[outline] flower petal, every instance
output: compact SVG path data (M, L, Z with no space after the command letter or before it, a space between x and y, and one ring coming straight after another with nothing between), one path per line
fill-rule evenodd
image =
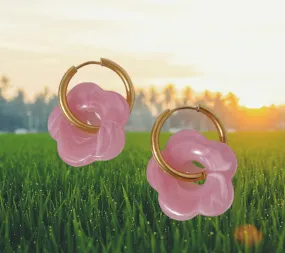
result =
M236 172L237 166L237 159L235 154L227 144L220 142L206 139L203 135L196 131L192 130L182 130L172 136L167 144L166 149L169 158L172 162L172 165L175 169L180 171L184 164L190 161L196 161L202 164L206 169L207 173L216 172L220 172L230 180ZM194 172L193 169L189 169L184 172Z
M157 163L153 157L152 157L149 162L147 169L147 179L152 188L154 188L159 194L159 204L161 208L166 215L173 219L180 220L186 220L191 218L197 215L196 209L199 197L196 193L200 186L194 183L189 182L185 182L178 180L164 172ZM168 156L164 150L162 153L165 159L169 162Z
M97 161L104 161L113 159L121 153L124 147L125 143L125 134L124 130L115 123L113 122L105 122L103 126L100 129L97 141L97 147L96 151L92 153L92 157L96 158Z
M181 130L170 137L170 138L166 146L166 155L169 160L169 164L175 169L179 171L193 173L193 168L189 167L188 169L184 166L191 161L195 161L200 163L204 166L204 159L203 154L207 148L206 143L209 141L205 137L198 132L194 130Z
M62 113L61 109L58 106L53 109L53 110L50 114L48 120L48 130L50 134L53 139L57 140L60 129L62 117Z
M127 121L129 116L129 108L125 99L118 93L102 90L99 86L93 83L81 83L73 88L67 95L67 99L69 107L74 116L85 123L92 125L100 126L98 133L94 134L86 132L74 126L67 120L58 106L54 109L49 118L48 126L51 136L58 141L58 152L63 161L70 165L77 167L86 165L97 160L110 160L119 154L122 150L125 144L125 134L123 128Z
M96 146L98 134L94 134L86 133L83 131L70 124L67 120L63 119L62 122L60 131L57 140L57 146L59 155L63 161L72 166L77 167L84 166L90 163L96 161L91 155L92 151L96 150ZM77 134L81 131L82 134L80 135Z
M127 123L129 117L130 111L128 104L125 98L118 93L111 91L106 91L101 88L95 83L80 83L73 88L68 94L68 98L71 111L78 117L83 111L96 113L98 115L102 122L112 121L117 123L118 125L123 126Z
M201 214L205 216L217 216L222 214L228 210L232 204L234 197L234 191L233 186L231 181L226 179L222 174L217 173L209 174L204 185L199 189L200 195L199 204L196 210Z
M99 86L97 84L89 82L84 82L86 83L81 83L72 88L67 95L68 103L71 110L74 113L78 112L80 114L82 110L87 112L90 108L94 109L95 106L99 111L102 104L103 105L105 101L104 96L105 91Z
M170 184L164 185L163 190L161 188L159 192L159 198L158 196L160 206L163 212L169 217L173 219L180 220L187 220L192 218L198 214L197 208L199 197L198 193L200 186L194 183L188 182L182 182L188 186L184 187L177 179L172 179ZM170 177L172 176L167 176Z
M237 159L235 154L232 150L227 144L215 141L208 141L208 147L207 151L203 153L204 157L203 160L204 164L207 169L207 174L214 173L219 173L223 174L226 178L227 180L231 180L235 173L236 173L237 167L238 166Z
M167 185L169 185L173 182L171 181L175 178L170 177L167 173L162 170L156 161L154 157L152 157L149 162L147 166L146 175L147 173L147 179L152 188L153 188L158 192L160 192L164 190ZM162 151L162 154L165 158L165 151Z
M184 129L186 130L181 130L176 133L169 138L167 145L168 146L172 147L173 146L181 144L181 143L186 141L187 142L191 141L200 143L204 144L208 141L206 137L205 137L199 132L195 130L191 129Z
M233 151L225 144L220 142L208 140L198 132L193 130L182 130L172 136L167 144L166 149L163 153L163 156L170 166L177 170L184 172L190 172L194 173L200 171L194 168L192 161L196 161L204 165L208 173L206 181L203 185L198 185L194 183L186 182L177 179L163 172L153 157L149 162L147 170L147 177L150 184L159 194L159 203L161 208L166 215L173 219L180 220L188 220L199 214L206 216L217 216L229 209L233 201L234 195L234 189L231 181L232 177L236 171L237 165L236 157Z
M119 126L123 127L126 125L130 115L130 109L128 104L125 98L118 93L110 91L105 91L104 96L105 101L101 106L101 111L100 113L103 124L105 124L105 122L113 122L117 124Z
M191 219L198 215L197 210L196 212L197 206L197 200L191 198L185 202L184 198L180 198L180 194L169 194L169 196L159 194L159 199L158 197L159 204L162 210L169 218L174 219L179 221L183 221Z

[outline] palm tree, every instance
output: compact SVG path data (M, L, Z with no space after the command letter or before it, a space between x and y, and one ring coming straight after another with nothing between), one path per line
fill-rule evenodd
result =
M49 94L50 96L50 91L48 87L49 86L45 86L42 94L45 101L49 100L48 99Z
M9 124L10 126L9 122L14 122L14 118L13 121L11 117L10 120L7 116L8 111L9 111L6 107L8 103L6 99L5 98L5 91L9 88L10 84L9 85L9 80L6 76L2 76L0 80L0 119L1 117L0 124L0 130L4 130L4 129L8 130Z
M225 100L227 105L231 108L235 109L239 107L239 99L236 95L231 92L230 92L226 95Z
M9 114L14 116L15 122L9 126L11 130L15 130L17 128L26 128L28 124L26 116L26 105L24 99L25 101L25 95L23 90L19 89L17 92L17 96L15 97L10 101L9 101L7 105L9 106Z
M182 92L182 96L183 104L185 105L189 105L189 104L194 102L194 93L191 87L190 86L186 86L183 90Z
M128 125L131 128L137 130L142 130L144 131L150 128L152 123L152 115L146 102L146 92L142 89L137 89L136 94L136 98L135 103L132 114L131 113L130 119Z
M206 106L210 107L212 106L212 102L213 100L211 92L209 90L205 90L203 93L203 100L206 105Z
M164 99L165 104L167 107L172 106L175 102L176 92L175 88L173 84L170 84L168 85L163 89Z
M186 86L182 91L182 97L179 101L177 98L176 103L177 106L182 106L193 105L194 103L194 93L193 89L189 86ZM181 127L189 126L191 122L191 118L193 121L193 117L191 117L191 112L182 110L184 111L180 111L177 117L173 118L174 121L175 119L176 125L177 125L183 126Z
M168 109L171 109L172 106L175 105L176 92L175 88L173 84L169 84L163 89L164 99L164 103ZM171 119L172 118L168 119L165 125L164 129L170 130L169 129L171 124L170 123Z
M239 110L239 98L237 98L237 96L231 92L229 92L226 96L224 100L227 107L227 115L226 115L228 119L229 127L236 128L238 124Z
M0 81L0 100L2 96L4 96L5 91L10 87L10 83L9 79L5 76L2 76L1 80Z
M225 101L221 92L217 92L214 97L213 100L213 110L216 115L223 121L225 125L227 125L227 121L226 117L227 117Z
M143 89L139 88L136 91L136 96L134 108L135 106L137 109L141 109L144 105L145 103L146 95Z
M149 99L150 105L149 105L153 112L154 111L155 111L154 114L158 114L159 112L158 110L159 96L160 98L159 94L154 86L151 86L148 93L149 93Z
M192 115L193 122L192 125L195 126L195 129L202 131L206 130L207 127L206 122L207 119L206 116L196 113L192 113L193 117ZM206 105L206 104L202 96L201 96L199 100L199 98L195 101L195 105L197 106L202 105Z
M2 76L0 83L1 85L0 86L2 89L6 89L10 87L10 81L6 76Z
M213 98L212 94L209 90L205 90L202 95L201 103L210 108L213 107ZM205 129L209 130L214 129L213 123L206 117L203 117L202 121L201 119L202 128Z
M213 101L214 99L214 110L217 111L222 111L222 109L224 106L225 105L224 102L225 101L222 94L220 93L222 92L217 92L215 95Z

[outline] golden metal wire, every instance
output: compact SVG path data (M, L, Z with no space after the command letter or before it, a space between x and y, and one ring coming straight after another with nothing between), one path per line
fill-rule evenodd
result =
M159 143L159 137L161 129L166 120L175 112L179 110L189 109L197 111L202 113L209 117L216 127L217 131L218 131L219 137L220 142L227 143L227 133L219 118L208 108L202 105L197 106L188 106L178 107L172 110L168 109L158 116L153 126L151 133L151 147L153 155L155 159L159 165L165 172L179 180L190 182L193 182L201 180L206 179L206 170L199 173L183 173L176 170L171 167L164 159L160 150Z
M133 84L129 76L125 70L119 65L112 61L107 59L101 58L101 61L89 61L81 64L77 66L78 67L73 66L67 70L60 83L58 92L59 102L60 107L63 113L69 122L79 128L87 132L93 133L97 133L100 127L101 126L95 126L89 125L81 121L74 116L70 110L67 101L67 88L71 79L77 72L81 68L87 65L95 64L96 65L100 65L108 68L112 70L119 75L123 82L125 86L126 92L126 99L129 105L131 112L133 107L135 98L135 92Z

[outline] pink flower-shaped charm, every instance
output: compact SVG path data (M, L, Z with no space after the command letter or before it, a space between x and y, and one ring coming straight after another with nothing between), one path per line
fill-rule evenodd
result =
M203 171L202 169L195 166L192 161L198 162L203 165L207 173L207 177L205 183L201 185L196 184L192 182L187 182L176 179L163 171L159 166L153 156L149 161L147 169L147 179L150 184L158 193L159 204L163 212L169 217L176 220L188 220L198 215L211 216L217 216L222 214L229 209L232 204L234 197L234 191L232 183L232 178L237 170L237 159L234 153L229 146L223 143L215 141L210 141L198 132L193 130L182 130L172 136L169 140L165 149L162 153L165 160L172 168L185 173L194 173Z
M125 144L125 136L124 127L129 119L130 111L127 101L118 93L110 91L105 91L94 83L81 83L76 86L68 93L67 98L68 104L73 115L83 122L101 127L97 133L88 133L74 126L66 118L58 105L51 113L48 120L48 129L50 134L57 142L57 147L59 155L63 161L72 166L77 167L83 166L91 163L95 161L101 161L113 159L121 152Z

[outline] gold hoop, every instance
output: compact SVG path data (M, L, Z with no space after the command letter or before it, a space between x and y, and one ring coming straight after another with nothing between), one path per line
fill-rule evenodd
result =
M107 59L101 58L101 62L95 61L89 61L81 64L77 66L78 67L73 66L67 70L60 83L58 92L59 102L60 107L63 113L69 122L79 128L87 132L93 133L97 133L100 127L101 126L95 126L89 125L77 119L72 113L68 105L67 100L67 88L71 79L77 72L81 68L87 65L95 64L96 65L100 65L108 68L112 70L118 74L122 80L125 86L126 92L126 99L129 105L131 112L133 107L135 98L135 93L133 84L129 76L125 70L117 64Z
M209 117L216 127L218 131L219 137L220 142L227 143L227 133L219 118L212 112L206 107L201 105L196 106L185 106L176 108L172 110L168 109L158 116L153 126L151 133L151 146L153 155L155 159L161 168L167 173L177 179L189 182L193 182L201 180L206 179L206 171L198 173L192 173L192 174L180 172L174 169L166 162L161 153L159 145L159 137L161 129L166 120L175 112L179 110L188 109L197 111L202 113Z

